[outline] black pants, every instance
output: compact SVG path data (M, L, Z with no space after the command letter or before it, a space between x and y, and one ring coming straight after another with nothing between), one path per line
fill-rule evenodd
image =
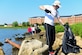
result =
M53 51L52 46L55 40L55 27L45 23L44 25L46 32L47 45L49 45L49 51Z

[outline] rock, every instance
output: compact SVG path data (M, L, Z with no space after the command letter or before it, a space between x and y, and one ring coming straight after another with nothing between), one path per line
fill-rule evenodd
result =
M1 46L0 48L0 55L5 55L4 51L3 50Z
M41 53L45 52L48 49L48 45L44 45L42 48L38 48L38 49L36 49L33 51L33 55L42 55ZM48 53L46 55L48 55ZM43 55L44 55L44 54Z
M21 41L25 39L25 37L16 37L15 40L17 41Z
M29 37L27 36L24 41L22 42L19 52L18 52L18 55L48 55L48 50L47 50L48 47L45 44L46 43L46 38L45 35L41 36L41 38L39 38L39 36L40 34L37 34L32 36L32 35L31 36L29 35ZM63 38L63 35L64 33L62 32L62 33L58 33L56 34L56 39L53 45L53 49L56 50L62 44L62 38ZM82 47L82 44L81 43L82 43L82 39L79 36L75 36L76 39L77 45L79 45L80 47ZM82 55L82 49L80 49L80 53L70 53L68 55ZM59 52L58 52L58 55L66 55L62 52L62 48L60 48ZM37 48L32 45L35 45L36 44L36 46L38 46ZM38 43L40 43L41 44L41 46L38 46L39 45ZM35 38L37 41L33 41ZM35 42L35 43L32 43L32 42ZM30 44L31 42L32 44ZM44 49L43 51L42 49ZM44 46L43 43L44 43ZM39 42L37 43L37 42ZM41 42L40 42L41 41ZM37 45L38 44L38 45ZM33 46L33 47L32 46ZM46 48L47 47L47 48Z
M36 39L32 39L30 40L24 40L21 45L18 55L42 55L42 53L46 51L48 49L48 45L44 44L46 45L42 44L42 42Z
M12 50L12 55L18 55L18 53L19 49L15 47L13 47Z
M3 46L4 45L1 41L0 44L0 46Z

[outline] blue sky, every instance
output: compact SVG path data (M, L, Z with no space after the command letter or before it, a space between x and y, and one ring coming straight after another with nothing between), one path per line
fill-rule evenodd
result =
M27 22L28 21L30 17L39 16L44 16L44 12L41 10L39 8L40 5L52 5L54 1L55 0L0 0L0 24L4 24L5 23L10 24L15 21L18 21L18 23ZM61 4L62 7L59 9L59 12L61 16L64 15L71 15L78 14L82 14L82 5L81 7L82 3L82 0L60 0Z

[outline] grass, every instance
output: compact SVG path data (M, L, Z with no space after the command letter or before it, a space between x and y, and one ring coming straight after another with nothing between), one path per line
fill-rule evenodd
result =
M80 36L82 39L82 23L75 23L77 24L70 25L70 27L74 35L75 34L76 36ZM60 25L56 25L55 27L56 33L63 32L64 32L64 27ZM45 30L43 26L40 26L40 28L43 32Z

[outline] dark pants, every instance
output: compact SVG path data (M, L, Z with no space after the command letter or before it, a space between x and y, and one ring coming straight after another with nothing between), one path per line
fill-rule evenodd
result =
M55 27L45 23L44 25L46 32L47 45L49 45L49 51L53 51L52 46L55 40Z

